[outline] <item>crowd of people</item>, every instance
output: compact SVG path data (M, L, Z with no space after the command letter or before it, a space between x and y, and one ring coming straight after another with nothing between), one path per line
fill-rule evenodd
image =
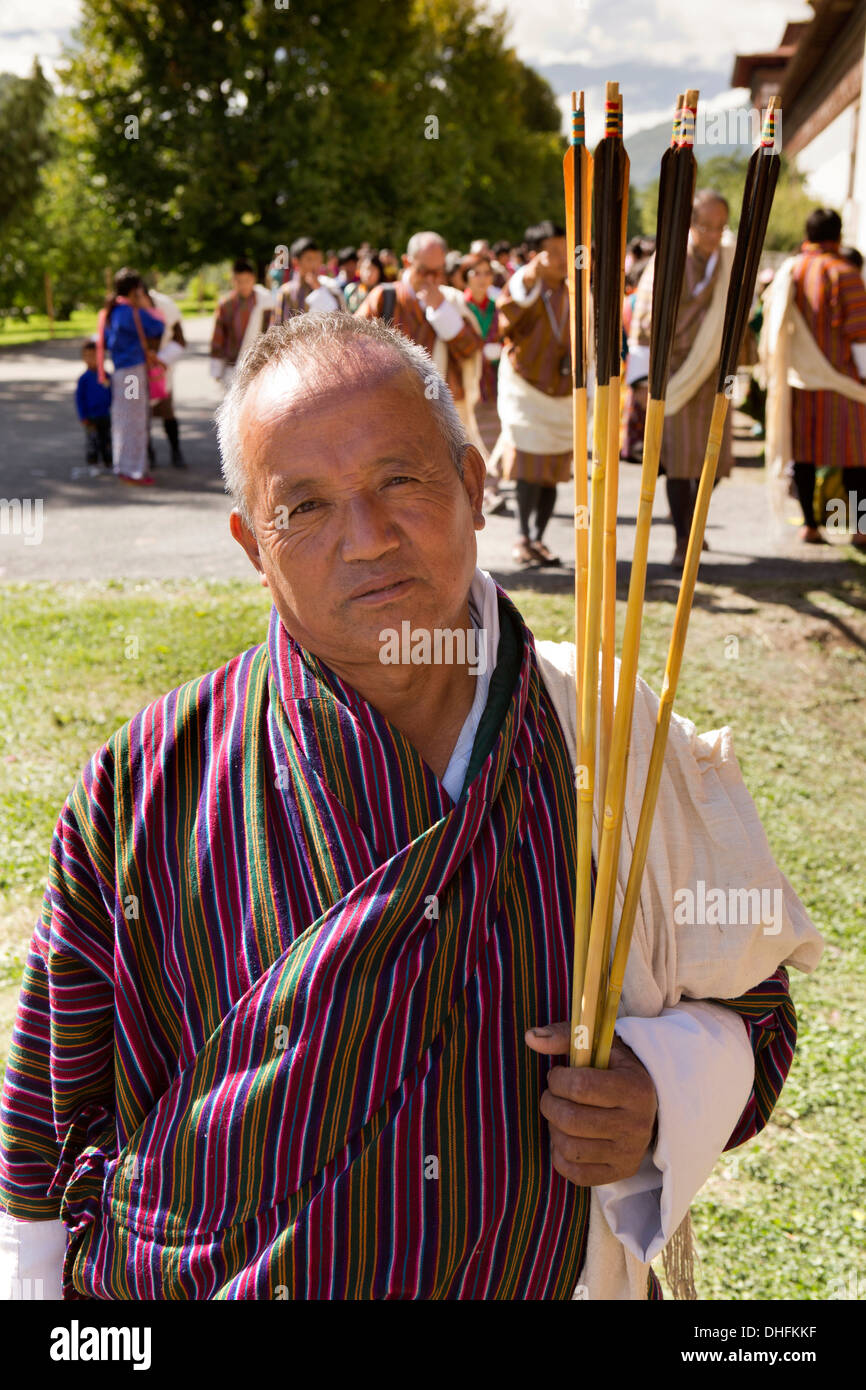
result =
M315 237L304 236L277 252L261 284L251 261L234 262L231 289L217 304L210 344L211 375L227 389L242 358L260 335L300 314L337 312L382 319L424 348L452 395L469 441L478 448L487 463L486 512L510 514L510 496L500 484L511 481L516 515L513 559L523 567L559 565L544 537L555 506L557 486L572 477L572 390L566 237L562 226L546 220L527 229L522 243L473 241L467 253L452 249L432 230L415 233L399 260L391 249L368 244L325 251ZM854 545L866 547L866 364L866 294L858 252L842 246L841 220L832 210L817 209L809 218L801 252L761 278L753 328L763 325L759 352L756 334L747 334L742 363L758 372L754 388L767 421L767 464L786 477L804 512L800 539L809 545L824 541L815 502L816 479L827 469L839 470ZM115 278L114 292L101 313L97 337L84 346L85 370L78 383L77 410L86 430L86 459L93 472L109 466L122 482L152 486L151 418L162 418L174 467L184 467L172 394L171 368L186 344L176 304L126 267ZM714 377L734 244L725 197L703 189L695 197L672 359L661 461L675 538L672 566L683 567L715 391ZM623 313L621 457L639 463L645 417L654 270L653 238L635 237L627 246ZM718 480L729 476L734 463L730 412L718 464ZM115 364L111 378L105 370L106 352Z

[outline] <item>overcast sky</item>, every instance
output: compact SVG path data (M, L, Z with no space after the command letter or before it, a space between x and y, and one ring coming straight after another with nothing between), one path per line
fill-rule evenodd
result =
M598 137L597 113L605 79L619 80L623 92L626 134L669 117L676 91L683 86L698 85L703 99L720 105L729 91L734 54L776 47L787 20L808 18L812 12L802 0L642 0L491 0L491 9L506 9L512 18L511 39L521 59L543 71L565 103L572 83L587 89L590 139ZM27 73L36 54L49 71L79 13L79 0L0 0L0 70ZM327 0L322 1L322 15L327 18Z

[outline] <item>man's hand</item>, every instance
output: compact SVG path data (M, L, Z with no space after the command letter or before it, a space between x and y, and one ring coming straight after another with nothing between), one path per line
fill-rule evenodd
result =
M444 297L438 284L435 279L425 278L416 290L417 297L423 308L437 309L443 302Z
M541 1112L549 1122L553 1165L557 1172L580 1187L608 1184L631 1176L637 1171L652 1140L657 1112L657 1097L651 1077L631 1049L615 1037L608 1070L554 1066L548 1074L548 1087L540 1101ZM550 1055L569 1054L570 1027L564 1022L528 1030L524 1038L531 1050Z
M541 258L544 253L540 253L532 258L523 268L523 285L526 290L531 290L534 286L537 280L542 267Z

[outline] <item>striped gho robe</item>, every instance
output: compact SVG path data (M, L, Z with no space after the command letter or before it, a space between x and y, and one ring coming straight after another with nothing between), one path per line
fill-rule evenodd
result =
M553 291L541 283L542 293L529 305L522 305L514 299L507 283L497 301L499 335L503 342L503 355L507 356L516 373L536 389L553 398L569 397L572 392L571 371L564 375L560 369L565 354L570 359L569 301L567 285L565 281ZM503 478L550 486L565 482L571 478L573 459L572 449L555 453L528 452L509 442L504 444L499 469ZM559 337L554 333L551 318L558 328ZM549 310L545 306L545 293Z
M262 310L258 303L255 291L244 300L235 290L219 300L215 315L210 348L210 356L224 360L228 366L235 366L241 350L251 315L255 310L262 315L261 332L267 331L271 313Z
M391 326L425 349L432 356L437 340L436 330L426 317L425 311L410 286L401 278L396 281L374 287L355 312L355 318L383 318L385 313L384 297L386 288L396 291ZM446 343L448 354L446 380L455 401L462 401L465 395L461 362L481 350L480 335L465 321L459 333Z
M538 670L531 634L500 592L500 650L461 799L455 805L413 746L369 704L290 638L273 609L266 642L151 704L114 735L89 764L64 808L52 845L49 889L28 958L2 1102L1 1202L15 1218L62 1218L69 1230L63 1296L108 1299L315 1298L570 1298L579 1275L587 1230L588 1194L555 1173L539 1104L550 1060L525 1047L525 1028L568 1016L575 830L573 776L566 744ZM750 1030L758 1064L755 1090L734 1137L739 1142L765 1123L787 1071L796 1028L783 970L774 979L734 1004Z
M793 270L794 300L822 352L839 373L860 381L851 348L852 343L866 342L866 287L860 272L839 257L835 244L807 242L803 244ZM834 391L791 390L792 459L825 467L853 468L866 466L866 406Z

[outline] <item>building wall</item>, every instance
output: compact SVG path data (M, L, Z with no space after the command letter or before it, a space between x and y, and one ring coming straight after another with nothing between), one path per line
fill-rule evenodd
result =
M817 202L843 211L848 203L852 189L852 171L859 116L859 103L852 103L794 157L797 168L806 175L806 189Z

